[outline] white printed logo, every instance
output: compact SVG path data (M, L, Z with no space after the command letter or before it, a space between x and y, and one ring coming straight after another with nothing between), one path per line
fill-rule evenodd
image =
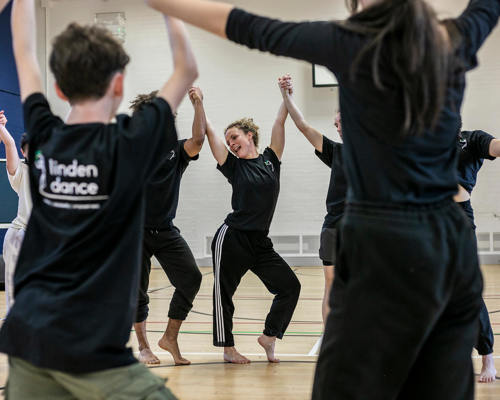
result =
M44 198L45 203L58 208L83 209L95 209L100 208L100 203L94 203L106 200L110 197L106 195L98 195L99 191L98 176L99 178L99 171L97 166L93 164L81 164L75 159L69 164L64 164L52 158L48 158L48 169L47 169L45 157L40 150L35 153L35 167L41 171L39 182L39 192ZM80 204L73 204L68 202L77 202ZM88 204L81 204L84 202Z
M274 166L271 161L268 160L263 163L267 166L271 166L271 169L273 173L274 171Z

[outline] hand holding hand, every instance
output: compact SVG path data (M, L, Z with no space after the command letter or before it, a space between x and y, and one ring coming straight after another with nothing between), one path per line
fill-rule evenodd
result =
M283 76L278 78L278 83L281 91L283 95L292 95L293 93L293 88L291 76L287 74Z
M198 87L191 87L188 92L189 96L190 99L193 105L197 102L203 102L203 94L200 88Z

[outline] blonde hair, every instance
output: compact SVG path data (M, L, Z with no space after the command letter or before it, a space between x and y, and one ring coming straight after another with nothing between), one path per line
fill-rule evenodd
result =
M243 118L232 123L227 126L224 132L226 134L228 130L235 127L241 130L247 135L251 131L253 135L252 138L256 148L258 147L259 143L259 128L254 122L252 118Z

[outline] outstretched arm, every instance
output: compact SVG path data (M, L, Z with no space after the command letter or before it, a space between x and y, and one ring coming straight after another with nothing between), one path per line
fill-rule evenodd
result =
M173 57L174 70L171 76L164 86L160 90L157 96L165 99L169 104L174 114L179 105L191 86L198 76L197 64L188 39L187 32L183 23L175 18L165 16L166 23Z
M0 113L0 140L4 143L5 147L6 159L6 164L9 175L14 176L16 172L20 162L15 142L14 140L6 128L7 119L4 114L3 109Z
M207 119L207 127L206 132L211 150L214 157L218 163L221 167L226 161L228 156L228 150L224 143L224 142L221 138L217 136L210 122Z
M192 127L192 137L184 143L184 148L186 152L190 157L194 157L199 154L203 145L206 132L206 117L203 104L203 95L199 87L191 87L189 90L189 96L195 111Z
M38 92L42 92L43 89L40 70L36 54L36 25L34 4L34 0L14 0L11 19L13 40L13 46L21 94L21 101L23 101L32 94Z
M166 15L170 15L178 18L188 23L213 33L224 38L226 37L225 30L229 14L234 7L233 5L218 2L201 0L145 0L150 6Z
M288 75L279 79L279 84L284 101L289 113L297 128L301 131L308 141L312 144L315 149L321 153L323 148L323 135L308 124L303 115L297 106L293 98L293 91L291 77Z
M284 102L282 102L279 109L277 116L272 129L271 143L269 147L273 150L279 160L281 160L284 149L285 143L285 124L288 114L288 112Z

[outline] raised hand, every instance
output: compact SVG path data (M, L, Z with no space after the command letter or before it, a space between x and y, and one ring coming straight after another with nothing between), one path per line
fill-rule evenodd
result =
M1 110L0 113L0 125L4 127L5 127L8 121L5 115L4 110Z
M193 105L197 102L203 102L203 94L200 88L198 87L191 87L188 92L189 96L190 99Z
M288 95L292 95L293 93L293 88L291 75L287 74L283 76L278 78L278 84L283 96Z

